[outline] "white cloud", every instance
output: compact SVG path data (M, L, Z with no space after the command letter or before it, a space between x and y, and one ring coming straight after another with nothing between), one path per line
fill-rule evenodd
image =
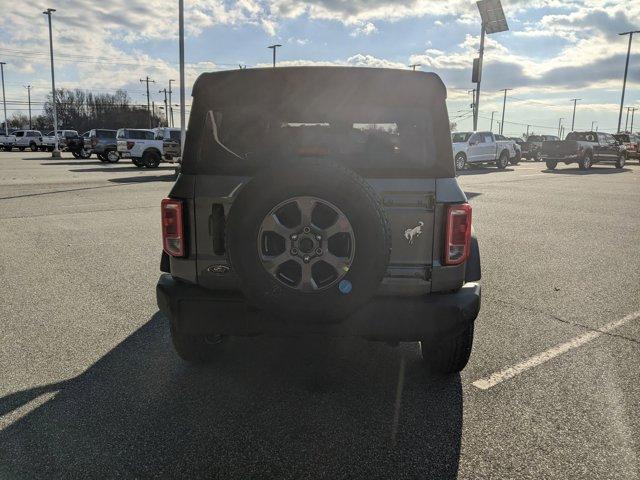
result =
M373 23L369 22L357 27L350 35L354 37L361 36L368 36L372 34L377 33L378 29Z

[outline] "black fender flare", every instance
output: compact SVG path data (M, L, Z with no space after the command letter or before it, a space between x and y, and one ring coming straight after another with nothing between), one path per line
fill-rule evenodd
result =
M466 263L465 274L465 282L478 282L481 278L481 264L479 246L477 238L475 231L472 230L471 240L470 245L470 253Z

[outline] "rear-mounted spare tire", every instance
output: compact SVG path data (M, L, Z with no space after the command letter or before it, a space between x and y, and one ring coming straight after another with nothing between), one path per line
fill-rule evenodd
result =
M240 278L243 292L251 303L287 321L306 322L329 322L342 320L365 303L374 295L387 268L391 247L389 222L379 198L363 178L336 163L326 160L280 164L258 174L241 190L229 213L226 228L226 246L231 263Z

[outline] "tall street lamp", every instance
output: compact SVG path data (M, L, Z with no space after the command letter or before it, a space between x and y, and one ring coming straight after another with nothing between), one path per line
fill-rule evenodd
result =
M273 50L273 68L277 67L276 66L276 54L277 48L279 48L283 46L279 44L276 44L266 47Z
M577 101L582 100L582 99L575 98L570 100L573 101L574 105L573 104L573 109L572 122L571 131L574 131L575 119L576 107Z
M48 16L48 20L50 47L50 60L51 66L52 88L53 117L55 143L53 152L52 153L52 158L60 158L61 156L59 149L58 135L57 130L57 107L55 83L54 64L52 30L52 25L51 14L57 10L49 8L42 13Z
M0 62L0 72L2 80L3 103L4 113L5 135L8 135L8 123L6 105L5 90L4 77L4 73L3 68L5 64L6 66L6 62Z
M628 49L627 54L625 66L623 84L621 100L619 114L618 126L617 131L620 132L622 115L623 108L628 70L630 54L632 41L634 33L640 33L640 30L636 31L632 31L620 33L619 35L629 35Z
M509 30L508 26L500 0L479 0L477 4L482 20L479 54L479 58L474 59L473 65L472 82L476 84L476 99L473 120L473 131L477 130L478 117L480 100L480 92L483 62L485 34L490 34L497 33Z
M169 113L171 122L169 126L174 127L173 109L172 106L172 92L171 83L176 81L174 79L170 79L169 82L168 98L169 106Z

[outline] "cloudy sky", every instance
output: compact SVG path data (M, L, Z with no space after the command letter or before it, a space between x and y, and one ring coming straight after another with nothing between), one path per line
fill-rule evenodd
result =
M266 45L281 42L280 65L321 64L406 68L411 63L422 63L421 70L438 72L447 86L450 117L462 129L470 129L471 65L479 44L479 15L474 0L186 0L186 33L187 89L201 72L237 68L239 63L251 67L268 65L272 56ZM571 124L572 98L579 98L575 129L587 129L594 120L601 130L612 131L616 128L627 42L618 32L640 28L640 1L632 0L503 0L510 31L489 36L486 43L480 128L488 128L492 110L500 117L502 106L501 88L510 88L505 117L505 133L521 135L529 124L539 133L554 133L560 117ZM27 95L23 85L31 84L34 103L42 102L50 86L47 28L43 8L57 8L54 18L54 37L57 85L103 92L126 89L137 104L146 102L144 87L138 80L148 75L158 83L152 84L153 97L159 104L165 98L157 91L168 86L168 79L178 79L177 22L177 0L53 0L22 2L0 0L0 61L6 61L5 76L9 114L24 107ZM640 106L640 34L632 49L626 106ZM640 110L636 123L640 129Z

